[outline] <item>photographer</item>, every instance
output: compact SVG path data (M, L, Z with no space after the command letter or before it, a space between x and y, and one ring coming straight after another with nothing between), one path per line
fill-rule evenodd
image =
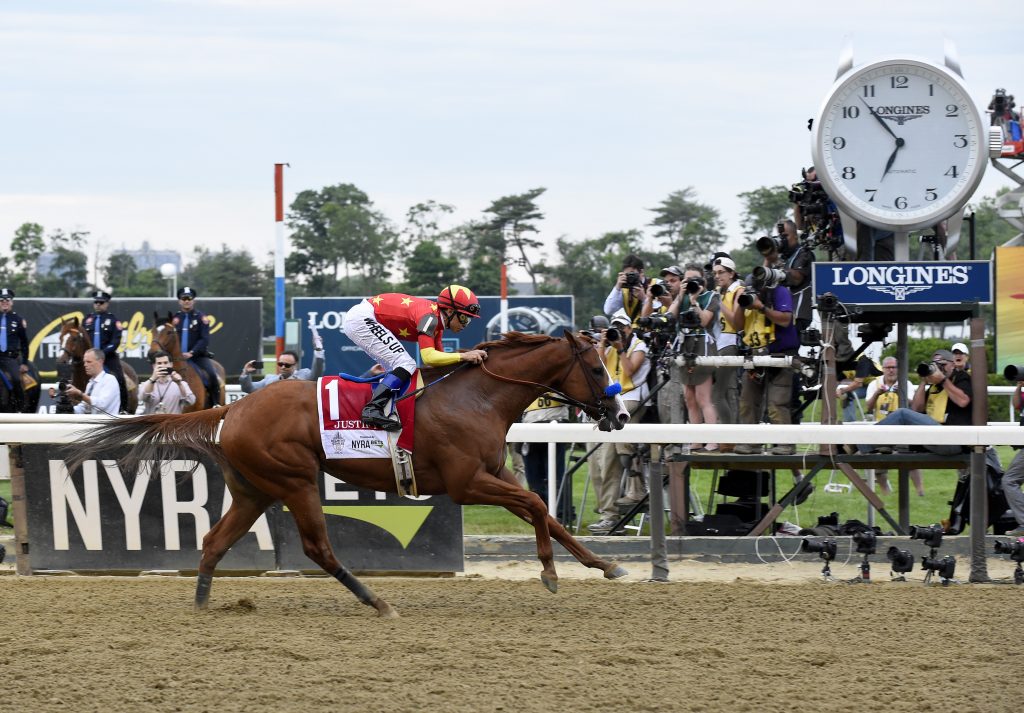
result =
M675 314L681 329L682 350L685 357L717 356L717 340L721 327L719 322L720 306L720 294L706 288L702 269L698 265L687 264L682 279L683 288L678 299L673 302L669 312ZM718 424L717 412L712 397L712 378L715 368L686 364L681 371L687 412L691 423ZM714 452L719 451L719 443L697 444L693 443L690 449ZM687 308L681 311L683 304Z
M763 266L767 268L781 268L785 273L785 278L782 284L788 288L792 296L796 328L800 332L805 331L812 321L813 300L811 289L814 255L812 250L801 245L795 221L785 220L777 224L778 234L774 236L763 236L756 241L756 246L763 259Z
M752 288L745 291L737 300L739 308L733 325L744 330L743 342L754 355L796 356L799 348L799 337L793 318L792 294L782 283L786 276L780 268L757 267L750 278ZM740 422L746 424L759 424L765 407L771 424L789 424L791 420L791 407L793 370L786 368L767 368L763 370L750 370L743 381L740 397ZM793 444L777 444L771 450L772 455L792 455L795 451ZM733 451L740 454L760 453L760 448L751 444L738 444Z
M90 348L84 354L83 363L86 374L89 378L85 392L69 384L63 389L67 396L80 402L74 406L74 413L79 414L117 415L120 404L120 394L116 378L104 370L104 352L96 348ZM49 393L51 398L56 398L57 392L51 386Z
M718 355L723 356L735 356L739 355L738 344L738 330L735 325L738 311L737 299L744 291L744 285L738 278L734 261L726 256L713 258L711 271L720 297L720 332L717 339ZM742 368L734 367L720 367L715 370L712 397L720 423L737 423L739 386Z
M895 357L889 356L882 360L882 377L871 381L867 386L865 411L872 414L874 422L879 422L899 408L899 399L900 385L898 381L898 363ZM888 478L888 471L884 469L876 469L876 481L886 493L892 493ZM921 472L917 469L912 469L909 475L919 496L925 496ZM907 396L912 399L916 387L908 379L903 386Z
M631 320L624 310L620 310L612 316L609 328L603 331L598 346L611 378L622 385L621 397L632 421L639 421L643 414L643 404L649 394L647 376L651 368L647 344L634 333ZM623 472L627 474L626 492L622 502L628 504L639 502L646 493L642 474L632 470L632 461L637 447L631 443L603 443L590 459L589 464L600 514L599 521L588 526L591 533L607 535L619 519L618 498Z
M276 362L276 374L267 376L258 382L252 382L252 375L263 366L258 360L249 361L244 367L239 379L240 387L244 393L251 393L278 381L293 379L315 381L324 374L324 351L321 338L315 335L314 340L314 355L312 368L297 369L298 359L296 352L290 350L282 352Z
M1004 534L1012 537L1024 537L1024 492L1020 489L1024 481L1024 449L1020 449L1017 453L1002 477L1001 482L1005 496L1017 523L1018 527ZM1020 423L1024 427L1024 396L1021 391L1024 386L1024 373L1018 372L1016 376L1018 380L1012 398L1013 407L1021 416Z
M971 378L966 372L954 370L953 354L947 350L938 350L933 354L932 361L918 365L917 371L921 379L921 385L914 394L909 408L898 408L880 421L876 425L972 425L971 405L972 393ZM935 444L922 446L929 452L941 455L954 455L962 452L962 445ZM879 447L861 444L856 449L863 453L875 452Z
M611 315L622 308L633 322L640 316L647 287L647 281L644 274L644 265L643 260L634 254L629 254L623 261L622 269L618 274L616 282L604 303L604 311L606 315Z
M655 314L664 314L669 312L675 302L680 298L684 272L681 267L673 265L661 270L660 275L662 279L658 281L653 281L647 286L645 297L640 316L645 317Z
M167 352L157 351L152 354L154 367L153 376L145 382L142 391L142 397L145 414L162 413L171 413L180 414L185 406L195 404L196 396L181 375L173 370L171 357Z

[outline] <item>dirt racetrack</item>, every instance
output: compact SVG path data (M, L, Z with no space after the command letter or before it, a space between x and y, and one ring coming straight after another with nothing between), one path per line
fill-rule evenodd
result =
M199 616L190 610L195 580L175 577L0 577L3 703L11 711L467 711L947 711L1018 711L1024 699L1017 671L1024 589L1009 585L922 586L919 571L910 583L891 583L883 563L875 563L875 581L870 585L820 581L819 566L673 564L671 584L648 583L649 566L631 563L626 581L610 582L563 563L560 593L550 595L536 579L537 564L468 566L468 575L445 579L365 578L368 583L403 614L399 620L381 621L331 578L217 578L210 611ZM1012 570L1007 562L993 562L989 574L1004 578ZM838 578L855 576L853 565L833 568Z

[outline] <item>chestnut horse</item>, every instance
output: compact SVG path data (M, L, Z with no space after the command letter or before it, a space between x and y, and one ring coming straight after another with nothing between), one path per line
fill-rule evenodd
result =
M180 347L180 340L170 314L165 318L154 313L155 324L151 331L151 343L148 350L151 354L158 349L170 354L173 369L183 376L196 398L195 404L183 406L182 412L187 413L210 408L209 395L197 367L184 359ZM226 396L226 373L224 368L218 361L212 360L219 382L219 403L224 405Z
M455 503L500 505L534 526L542 581L552 593L558 590L551 540L552 536L585 566L601 570L609 580L626 575L625 569L590 552L549 514L541 497L522 488L505 464L505 437L510 427L529 404L544 392L553 392L599 421L602 430L620 429L629 416L591 338L566 331L564 338L509 333L501 340L478 345L490 355L480 366L464 364L423 371L424 384L434 382L418 396L415 407L416 446L413 458L419 494L448 494ZM327 460L320 439L315 381L286 380L220 409L183 415L155 414L105 423L67 450L70 473L94 452L138 440L122 463L131 470L143 459L167 460L178 458L183 447L214 458L220 463L233 500L228 510L204 537L194 605L199 609L207 608L214 568L226 552L273 502L282 500L295 519L306 555L345 586L363 603L374 607L381 617L398 616L391 606L368 589L337 560L329 543L318 485L321 470L356 486L395 493L396 485L390 459ZM219 446L215 440L222 421Z
M81 326L77 316L63 320L59 337L60 353L57 360L59 378L67 378L75 387L84 392L86 388L88 379L84 367L84 352L92 348L91 335ZM133 367L122 359L121 364L127 391L127 403L124 410L129 414L135 414L138 406L138 377ZM61 373L70 366L70 375Z

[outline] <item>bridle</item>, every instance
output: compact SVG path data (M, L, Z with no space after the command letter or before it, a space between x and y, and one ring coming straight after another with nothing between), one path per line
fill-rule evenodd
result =
M596 350L596 346L593 342L581 349L576 341L568 340L573 357L566 370L554 383L562 384L578 363L591 392L591 397L597 408L599 419L609 418L610 410L603 402L603 398L615 396L621 392L621 384L614 382L605 387L601 386L583 361L583 355L590 350ZM553 393L557 397L553 400L587 411L591 407L587 404L568 395L558 388L536 382L509 377L498 374L490 370L484 361L478 365L484 372L493 378L508 383L538 387L545 392Z
M71 327L61 338L60 344L61 352L67 356L67 363L73 366L78 366L84 364L84 354L85 350L84 348L82 356L76 356L69 350L68 345L72 338L76 340L87 341L84 332L80 329L76 327Z

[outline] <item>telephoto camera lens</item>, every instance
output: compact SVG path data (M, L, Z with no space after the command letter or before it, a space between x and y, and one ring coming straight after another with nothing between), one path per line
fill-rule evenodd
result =
M704 287L703 280L699 278L689 278L685 284L685 289L688 294L698 294Z
M760 254L767 255L773 251L781 253L784 250L786 243L785 239L780 236L763 236L758 238L755 244L756 248Z
M922 362L917 365L916 370L919 377L924 378L934 374L938 367L932 362Z
M1003 373L1005 379L1009 381L1020 381L1024 380L1024 365L1011 365L1006 366Z
M941 546L944 530L940 524L934 524L929 526L910 526L909 530L909 534L912 539L922 540L928 547L937 548Z
M617 328L611 327L606 330L605 335L607 342L618 342L621 338L621 333Z
M651 297L658 298L664 296L667 292L665 286L660 282L655 282L651 284L650 291Z
M754 296L747 293L742 293L737 299L738 304L745 309L749 309L752 305L754 301Z

